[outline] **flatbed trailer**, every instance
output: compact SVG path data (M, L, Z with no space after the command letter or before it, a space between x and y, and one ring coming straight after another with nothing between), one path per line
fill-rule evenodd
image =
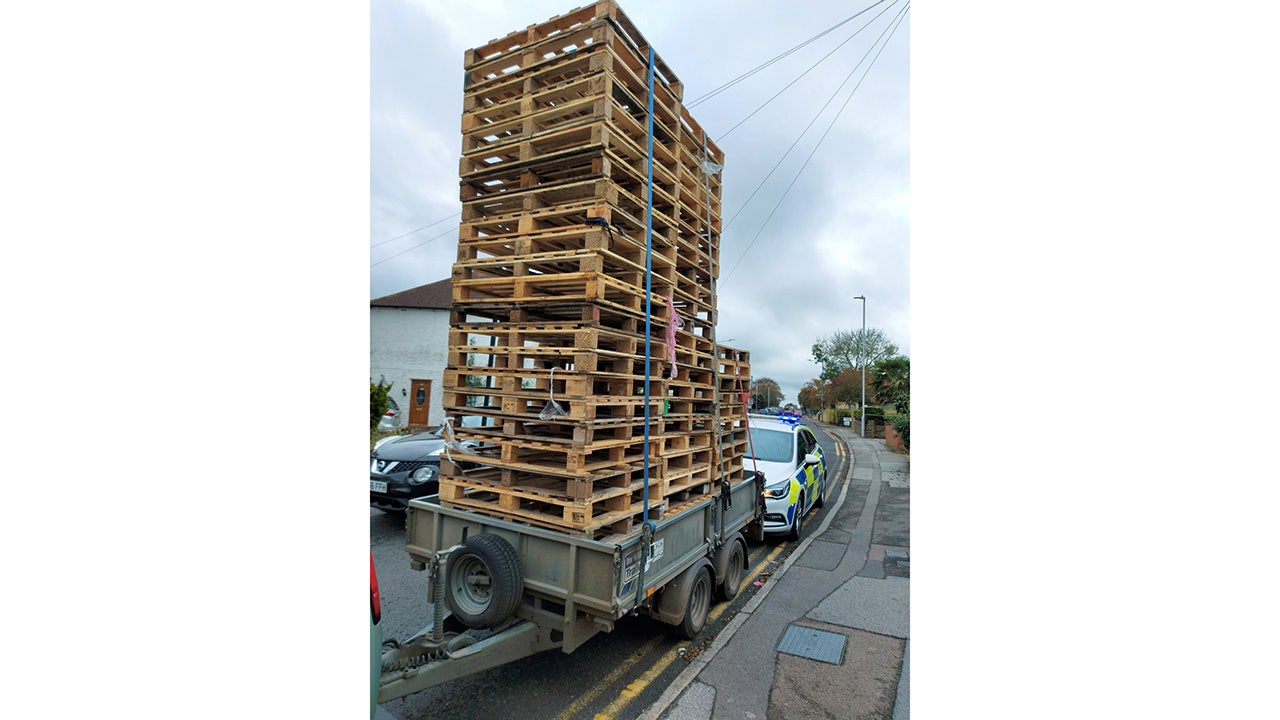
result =
M407 548L413 569L429 572L427 601L433 611L431 624L404 643L392 641L382 657L382 677L377 699L381 703L551 649L571 653L596 634L613 630L615 622L630 613L645 614L675 627L690 640L703 631L713 599L727 600L735 596L747 562L746 538L761 539L762 481L749 471L738 484L720 483L716 493L688 502L634 533L595 540L442 505L437 495L410 501L406 518Z

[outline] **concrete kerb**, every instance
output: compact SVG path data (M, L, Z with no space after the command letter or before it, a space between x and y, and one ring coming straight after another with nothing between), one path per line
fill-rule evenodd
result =
M817 530L802 541L768 582L736 615L723 629L709 648L698 656L667 688L659 698L645 712L638 716L638 720L657 720L679 697L734 636L737 631L760 605L778 583L780 579L815 539L819 538L828 528L846 499L851 485L853 461L852 451L843 439L823 429L826 433L846 449L849 459L841 476L843 487L836 502L830 509Z

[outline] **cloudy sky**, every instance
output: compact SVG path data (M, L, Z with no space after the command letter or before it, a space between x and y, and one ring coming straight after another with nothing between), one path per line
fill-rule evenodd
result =
M773 2L764 0L634 1L620 5L683 84L691 113L725 152L718 340L751 352L753 375L777 379L789 401L821 368L811 361L811 344L839 329L855 329L861 326L861 303L852 296L867 295L867 326L883 329L904 354L910 354L909 231L909 61L910 15L903 0ZM378 297L448 277L456 253L463 51L586 4L553 0L471 3L394 0L375 0L371 6L371 114L370 295ZM698 100L825 31L819 38L712 97Z

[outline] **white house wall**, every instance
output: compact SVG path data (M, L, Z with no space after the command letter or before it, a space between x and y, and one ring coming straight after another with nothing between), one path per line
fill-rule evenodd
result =
M370 380L375 383L381 378L393 383L389 393L401 410L400 427L407 425L410 403L411 379L417 378L431 381L428 422L433 425L443 421L443 372L446 365L449 322L449 311L442 310L371 307L370 334Z

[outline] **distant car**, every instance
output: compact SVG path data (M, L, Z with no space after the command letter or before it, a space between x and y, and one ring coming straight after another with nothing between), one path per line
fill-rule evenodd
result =
M826 466L824 454L812 430L796 416L788 414L776 416L751 414L748 418L750 435L748 448L750 455L745 462L746 469L758 469L764 476L765 514L763 518L764 533L772 535L784 534L788 539L799 540L803 517L810 509L824 505L826 490Z
M371 453L370 478L370 505L388 513L403 513L410 499L436 494L439 490L440 461L446 442L443 425L431 431L409 435L393 436L377 441ZM474 442L462 444L474 446Z

